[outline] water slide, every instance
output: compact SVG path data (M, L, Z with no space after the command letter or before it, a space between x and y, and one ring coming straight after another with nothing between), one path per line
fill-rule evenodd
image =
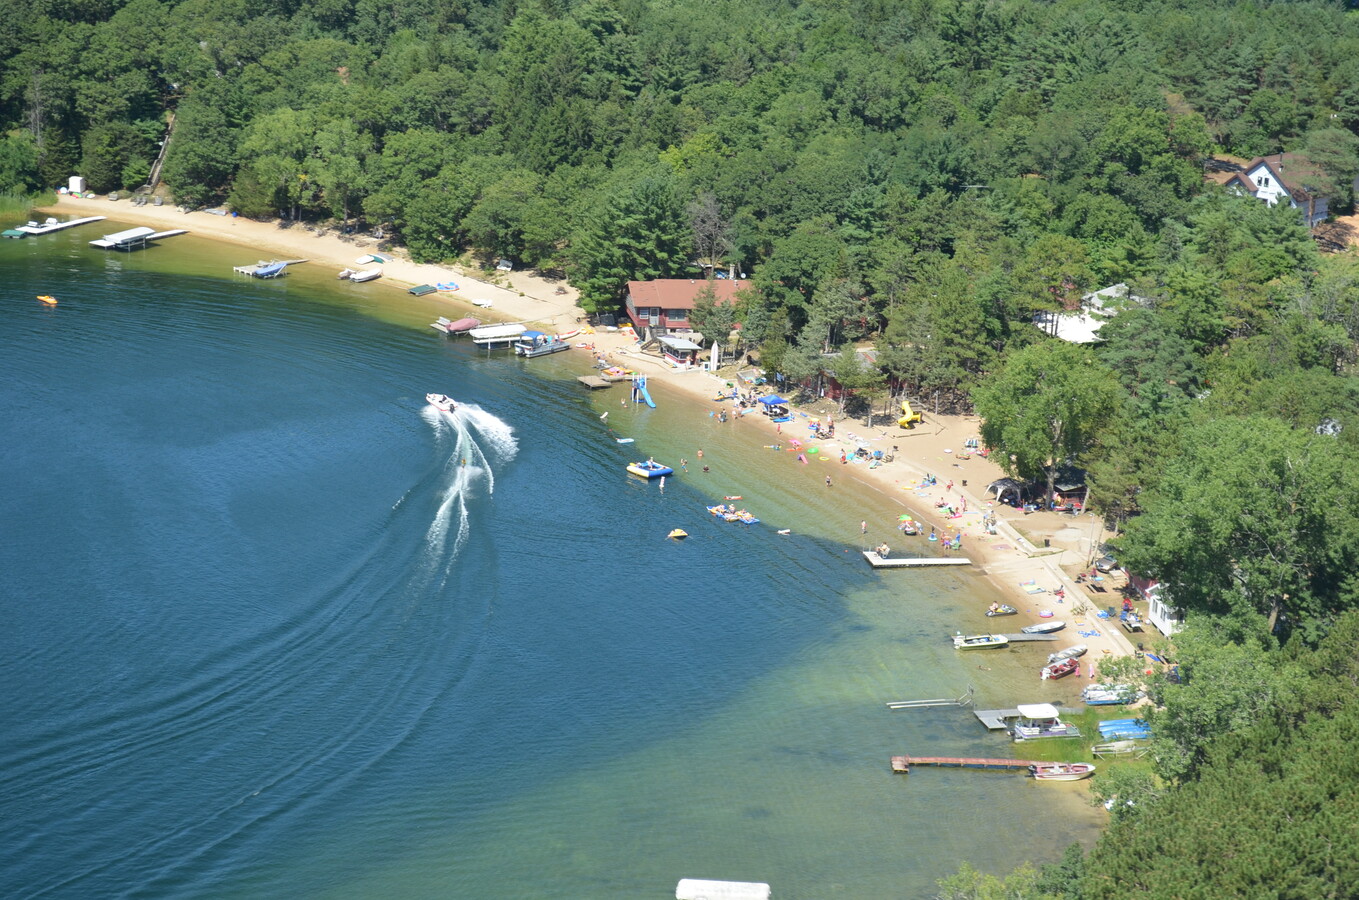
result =
M634 403L639 398L652 408L657 407L647 389L645 376L638 376L634 379L633 386Z

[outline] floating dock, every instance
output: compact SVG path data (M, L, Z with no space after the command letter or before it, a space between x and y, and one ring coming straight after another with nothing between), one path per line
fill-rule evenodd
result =
M31 235L42 235L93 222L104 220L106 216L89 216L70 220L63 222L48 221L44 223L31 222L13 229Z
M965 557L951 558L883 558L873 551L863 551L864 558L875 568L895 568L964 565L971 565L971 560Z
M911 766L929 766L999 770L1027 769L1037 762L1030 760L987 758L921 757L895 756L890 758L893 773L909 774Z
M982 724L991 730L1006 730L1007 726L1004 720L1018 718L1022 715L1017 707L1009 709L974 710L974 714Z
M591 375L577 376L577 381L591 389L602 389L612 387L612 382L603 378Z

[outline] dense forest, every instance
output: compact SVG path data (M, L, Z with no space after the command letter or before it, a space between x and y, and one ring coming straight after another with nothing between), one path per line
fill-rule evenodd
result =
M977 410L988 442L1015 476L1047 482L1067 462L1087 470L1093 504L1121 529L1120 557L1187 612L1189 626L1173 650L1180 681L1147 684L1159 704L1154 772L1097 789L1120 798L1113 825L1090 857L1012 876L994 896L1340 896L1354 883L1354 640L1359 639L1359 261L1353 253L1323 253L1297 210L1228 193L1206 176L1227 158L1300 153L1310 162L1308 190L1352 211L1359 169L1359 14L1346 2L1227 2L1227 0L0 0L0 191L45 188L79 172L97 192L145 183L167 137L162 180L186 207L226 204L241 213L381 231L421 260L508 259L568 279L589 311L614 311L630 278L696 277L701 263L749 276L735 308L699 302L698 330L725 335L734 325L765 368L800 381L826 370L865 398L894 393ZM1083 294L1122 282L1122 307L1091 346L1062 343L1032 325L1036 314L1080 306ZM949 896L992 896L1001 881L964 872Z

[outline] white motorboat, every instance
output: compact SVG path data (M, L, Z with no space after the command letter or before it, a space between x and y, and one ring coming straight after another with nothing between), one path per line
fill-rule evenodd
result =
M427 402L444 412L453 412L456 408L456 404L454 400L446 395L435 393L427 393L426 398Z
M992 634L972 635L966 636L960 634L953 636L953 642L956 649L961 650L985 649L1002 647L1008 645L1008 639L1003 635Z
M1075 659L1085 655L1088 651L1088 646L1084 644L1079 644L1049 655L1048 662L1050 664L1070 659Z
M360 283L367 282L379 278L383 273L382 268L373 268L354 272L350 274L349 279L351 282Z
M1061 630L1065 627L1065 622L1056 620L1052 620L1027 626L1020 629L1022 633L1035 634L1042 634L1055 632Z

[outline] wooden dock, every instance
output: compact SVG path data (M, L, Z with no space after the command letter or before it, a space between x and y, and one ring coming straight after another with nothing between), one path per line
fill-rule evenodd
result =
M864 558L875 568L898 568L959 565L971 565L971 560L964 557L948 558L883 558L873 551L863 551Z
M1019 718L1021 714L1017 708L1009 709L974 710L974 714L989 730L1007 730L1005 719Z
M577 381L593 390L598 389L611 388L612 382L600 377L591 375L577 376Z
M999 770L1027 769L1036 763L1030 760L987 758L921 757L895 756L890 758L893 773L908 774L912 766L929 766Z

